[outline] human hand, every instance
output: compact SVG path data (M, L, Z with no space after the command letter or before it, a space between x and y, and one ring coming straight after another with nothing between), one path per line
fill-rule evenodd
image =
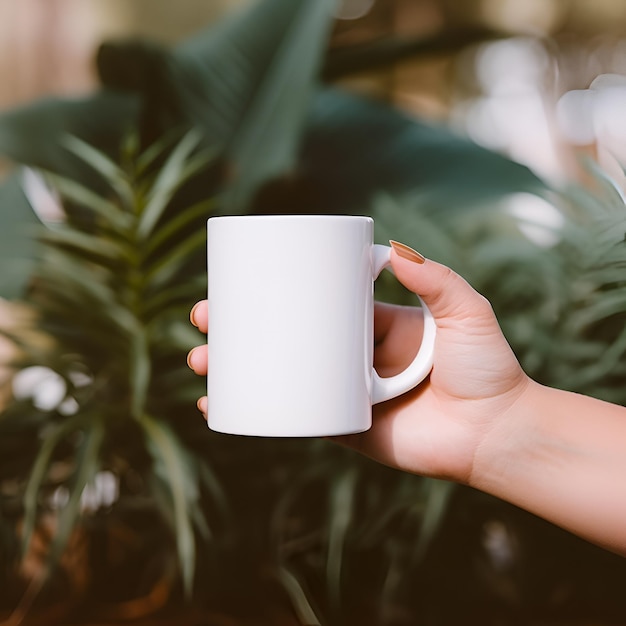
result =
M500 329L490 304L459 276L443 265L411 255L410 250L396 244L391 260L398 281L425 300L438 324L433 369L428 379L413 390L397 398L374 406L373 425L368 432L332 438L337 442L355 449L380 462L409 472L466 483L470 481L476 452L494 424L506 417L507 412L523 393L530 381L520 367ZM375 315L375 366L381 375L388 376L404 369L413 358L412 349L422 331L422 317L420 308L377 304ZM202 344L189 353L188 363L198 375L207 375L207 347ZM191 320L203 333L208 330L208 305L203 300L192 309ZM199 399L198 408L206 415L207 402L206 397Z

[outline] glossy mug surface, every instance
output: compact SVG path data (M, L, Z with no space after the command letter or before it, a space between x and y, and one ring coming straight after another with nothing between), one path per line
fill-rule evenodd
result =
M431 372L436 325L428 309L424 306L424 332L420 348L412 364L399 375L381 379L373 368L373 283L390 261L390 248L373 244L373 219L357 216L279 216L216 217L208 219L208 297L209 311L208 426L215 431L241 435L287 437L330 436L364 431L371 427L372 405L399 395L419 384Z

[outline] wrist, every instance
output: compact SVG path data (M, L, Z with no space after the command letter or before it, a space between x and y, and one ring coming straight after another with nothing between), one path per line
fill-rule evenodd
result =
M541 402L541 396L549 389L526 376L524 381L517 393L517 396L503 413L496 418L476 446L468 486L496 495L502 490L506 492L509 475L514 471L520 471L533 455L536 450L537 426L535 422L536 412L533 408Z
M546 387L532 381L519 399L486 436L476 451L474 465L469 484L474 487L538 515L588 540L620 553L626 555L626 532L623 521L626 517L626 456L623 451L626 438L626 408L570 392Z

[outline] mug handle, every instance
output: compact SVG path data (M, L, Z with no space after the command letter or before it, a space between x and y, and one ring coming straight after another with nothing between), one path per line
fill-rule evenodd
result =
M424 317L424 326L423 335L419 351L410 365L400 373L391 377L382 378L373 369L372 404L380 403L403 394L416 386L426 378L432 369L436 331L436 325L432 314L421 298L417 296L421 303ZM374 279L378 278L383 269L389 267L391 263L391 247L382 245L374 244L373 249L373 273Z

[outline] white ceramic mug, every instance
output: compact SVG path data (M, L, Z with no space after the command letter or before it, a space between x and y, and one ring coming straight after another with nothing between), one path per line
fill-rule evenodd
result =
M243 435L289 437L328 436L366 431L371 425L372 405L395 397L414 387L429 374L433 361L435 326L431 313L424 305L424 331L420 349L409 367L394 377L380 378L373 367L373 281L390 262L390 247L373 244L373 219L359 216L220 216L208 220L208 300L209 314L208 425L214 431Z

